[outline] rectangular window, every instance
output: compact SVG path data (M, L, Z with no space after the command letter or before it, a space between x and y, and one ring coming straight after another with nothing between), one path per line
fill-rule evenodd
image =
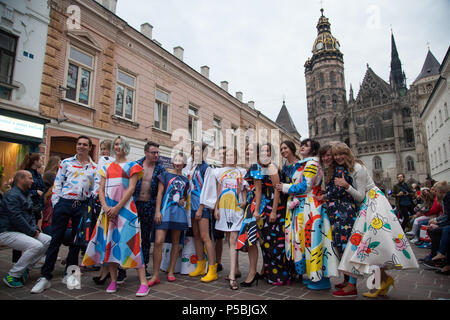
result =
M188 111L189 118L188 122L190 122L188 124L190 136L192 141L198 141L198 109L195 108L191 106L189 106Z
M0 31L0 83L12 84L13 80L12 78L13 76L14 66L16 53L17 43L17 37L1 30ZM0 98L8 100L11 98L11 93L12 89L9 87L0 85Z
M217 118L213 118L214 136L214 148L218 149L217 148L221 147L220 142L221 134L222 136L221 120Z
M233 126L231 127L232 133L232 146L233 148L237 148L237 127Z
M168 131L168 125L169 103L169 94L166 93L158 89L156 89L155 97L156 97L155 101L154 116L154 127L164 131Z
M69 53L67 75L66 86L69 90L66 90L66 98L85 105L90 105L91 87L93 75L94 61L94 57L74 47L69 47Z
M117 82L116 89L116 98L115 115L126 118L126 119L133 120L134 109L135 91L135 86L136 78L120 70L118 70Z

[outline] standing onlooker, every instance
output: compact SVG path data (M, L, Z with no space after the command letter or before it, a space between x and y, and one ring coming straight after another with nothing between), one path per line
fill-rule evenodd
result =
M90 138L86 136L79 136L76 141L76 148L77 154L62 161L54 183L52 199L53 209L52 222L51 226L52 230L52 239L48 249L45 262L41 270L42 277L38 281L36 285L32 288L31 293L40 293L51 286L50 282L60 247L67 229L69 219L72 219L72 234L71 239L75 238L76 228L79 224L81 218L87 210L88 200L92 193L94 184L94 178L96 170L96 165L88 155L92 148L92 142ZM78 256L81 248L72 244L69 248L69 252L66 261L66 268L71 265L78 265ZM67 281L67 275L64 275L63 283Z
M106 264L110 272L111 282L106 290L107 294L117 292L117 273L119 265L125 268L136 268L141 286L135 295L140 297L148 295L149 291L145 275L144 265L142 261L142 254L140 237L141 231L135 205L132 196L137 182L143 175L142 167L134 161L128 161L126 157L130 150L130 145L123 137L119 136L114 139L113 146L115 161L101 168L99 172L102 178L100 182L99 197L102 207L102 211L98 219L94 233L89 243L83 259L83 265L87 266L101 263Z
M410 222L410 215L414 215L414 206L413 201L414 191L410 187L404 180L404 174L400 172L397 176L398 183L393 187L393 195L395 198L395 204L399 211L400 215L403 219L401 225L404 231L407 228L411 229Z
M28 276L29 268L36 264L45 253L51 241L51 237L40 232L32 212L33 203L31 199L30 190L34 181L31 173L25 170L19 170L14 177L12 189L5 194L0 205L0 245L6 246L23 252L20 258L9 271L3 280L6 285L13 288L22 287Z
M225 162L222 168L215 169L214 172L217 182L217 200L214 213L216 220L216 229L224 231L228 238L230 248L229 252L230 256L230 271L228 276L230 288L237 291L238 287L236 280L237 262L237 257L236 246L238 233L241 227L243 216L243 210L246 204L246 183L244 180L246 170L237 166L237 149L227 149L225 156Z
M332 248L331 227L326 211L323 207L324 203L320 198L322 193L321 187L323 176L322 170L317 155L320 145L316 140L306 139L301 142L300 149L300 154L302 158L299 162L294 183L284 183L275 185L278 190L290 195L292 200L286 204L291 209L287 213L285 221L286 245L286 253L288 260L294 263L296 272L300 275L307 274L308 278L302 282L311 290L326 290L331 288L329 277L338 275L337 268L338 261L335 253Z
M49 158L49 159L45 168L43 179L45 187L44 192L41 199L42 203L43 210L43 214L41 226L42 231L47 234L50 234L50 229L48 228L51 224L53 210L52 201L51 203L52 190L57 173L60 165L61 159L59 156L53 156Z
M159 181L155 216L155 241L153 255L153 274L148 284L150 287L160 283L159 276L159 271L162 259L162 252L167 233L170 229L170 237L172 244L170 255L170 263L167 272L167 280L173 283L176 279L174 275L176 262L179 255L181 234L188 229L188 223L185 208L185 204L187 200L187 194L189 186L189 180L181 173L186 164L184 154L181 152L174 155L172 160L173 168L163 172L157 177Z
M343 176L334 178L335 185L342 187L351 195L359 205L358 215L353 227L351 236L342 256L338 269L342 272L350 276L349 285L341 290L346 291L356 291L356 277L366 274L372 274L371 266L379 266L381 273L381 286L363 294L363 296L373 298L379 295L386 295L390 287L394 283L394 279L386 274L385 270L389 268L418 268L417 261L400 224L387 198L375 184L369 175L368 171L361 161L355 158L350 148L344 142L332 146L334 160L338 165L346 168L353 180L354 187L347 182Z
M149 140L144 147L144 152L145 156L136 162L144 169L144 176L137 182L133 196L136 206L141 228L141 241L146 278L150 279L151 276L147 269L150 258L151 237L154 227L153 228L158 187L158 176L165 171L165 168L159 160L159 144ZM118 283L120 284L125 280L126 276L125 270L119 268Z
M210 237L210 230L211 210L215 207L217 196L214 170L204 160L204 155L207 144L194 144L191 150L192 165L187 174L189 180L188 203L187 207L191 220L196 254L198 259L196 269L188 275L192 277L206 274L206 260L204 254L204 245L208 258L208 272L205 277L200 278L202 282L208 282L217 280L217 268L215 258L215 252L213 243Z
M41 219L41 214L40 199L45 189L45 185L41 175L40 170L43 165L43 160L40 154L36 153L27 153L23 161L19 167L19 170L25 170L29 171L32 175L33 179L33 184L30 189L30 193L34 208L34 213L36 217L36 223Z

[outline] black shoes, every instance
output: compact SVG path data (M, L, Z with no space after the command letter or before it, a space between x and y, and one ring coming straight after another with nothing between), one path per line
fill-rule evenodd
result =
M127 277L126 272L124 269L119 268L118 271L117 285L118 284L123 284L125 281Z
M109 277L110 279L110 274L108 271L108 274L102 279L98 276L92 278L96 285L101 285L105 284L106 281Z
M258 285L259 278L260 279L264 279L264 276L262 275L257 272L251 282L244 282L246 281L241 282L241 286L244 287L251 287L256 280L256 285Z

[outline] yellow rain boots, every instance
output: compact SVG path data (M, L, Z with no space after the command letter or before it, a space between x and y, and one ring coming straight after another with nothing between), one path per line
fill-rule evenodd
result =
M189 276L194 277L207 274L206 273L206 259L202 259L204 260L199 260L198 259L196 268L193 272L189 273Z
M201 279L202 282L210 282L218 279L217 270L217 262L216 264L208 266L208 273L203 277Z

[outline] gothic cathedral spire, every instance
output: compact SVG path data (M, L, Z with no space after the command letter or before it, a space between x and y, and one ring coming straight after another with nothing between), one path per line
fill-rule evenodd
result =
M402 69L402 65L399 57L393 33L391 33L391 63L390 80L390 84L392 88L402 94L406 88L406 78L404 73Z

